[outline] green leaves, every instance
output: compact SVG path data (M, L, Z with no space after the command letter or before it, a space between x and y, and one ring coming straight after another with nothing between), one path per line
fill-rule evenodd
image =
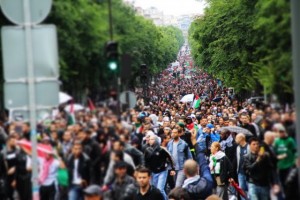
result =
M290 5L288 1L282 0L272 0L268 1L262 0L255 0L251 1L243 0L235 0L229 1L221 0L210 0L210 6L205 10L205 15L192 23L189 32L189 41L191 45L193 58L197 64L211 74L223 80L228 87L235 87L236 91L246 90L250 91L259 89L265 86L269 94L274 93L279 96L291 92L292 80L290 75L291 65Z
M79 98L87 91L102 92L106 90L113 84L111 80L113 75L107 67L104 56L104 45L109 39L108 8L108 2L96 0L54 0L52 9L50 15L47 19L46 23L51 23L56 25L58 30L59 51L60 63L60 78L63 82L62 87L75 97ZM172 27L156 27L153 22L137 15L132 7L127 6L120 0L112 0L112 11L114 40L119 43L119 50L121 55L125 53L130 54L133 59L132 64L132 75L136 74L141 63L147 64L153 73L158 73L163 69L171 62L175 60L178 52L184 41L182 33L179 29Z

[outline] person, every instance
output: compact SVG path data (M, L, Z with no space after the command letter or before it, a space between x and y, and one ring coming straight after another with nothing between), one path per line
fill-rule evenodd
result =
M187 143L181 139L179 137L178 129L174 128L171 133L172 138L173 138L168 144L167 148L171 155L174 160L175 166L176 176L175 181L176 179L175 187L178 187L182 186L183 183L185 178L183 171L183 169L184 161L188 159L192 159L192 155L189 148Z
M90 161L89 157L85 154L84 155L82 145L80 141L74 141L74 143L72 149L72 153L68 160L67 165L69 177L69 199L76 200L83 200L83 188L84 188L89 184L90 176Z
M152 184L157 186L157 187L161 192L163 195L165 200L167 200L167 196L165 192L165 187L167 176L168 171L167 169L168 163L171 163L171 169L172 167L171 175L175 175L175 168L172 161L171 162L172 158L169 152L160 146L158 137L155 135L151 135L149 139L149 144L150 146L146 148L145 153L145 161L146 167L148 167L152 172Z
M279 174L280 180L284 185L283 187L284 189L285 194L287 197L293 194L288 194L288 189L284 183L286 182L286 178L291 170L295 167L296 153L296 145L295 140L291 137L289 137L284 126L281 124L276 124L277 130L279 133L279 138L276 138L275 142L274 143L274 149L277 156L278 161L277 163L277 167L279 170Z
M12 183L12 187L14 188L16 187L17 192L22 195L19 196L20 200L30 200L32 199L31 184L31 158L29 155L30 153L25 148L21 148L19 152L16 155L16 165L15 174L16 174L15 178Z
M250 131L253 135L253 136L257 137L256 133L256 129L255 128L250 122L250 116L245 112L243 112L241 113L239 118L241 123L240 126L241 127L246 129Z
M114 165L115 179L111 186L111 192L110 190L111 195L110 195L113 200L125 200L132 196L131 192L132 191L127 188L130 188L130 185L134 185L135 183L135 179L127 174L127 169L128 165L127 163L123 161L118 161L120 162L116 162L115 167Z
M6 163L7 169L6 192L8 200L14 200L13 193L14 195L14 188L12 187L12 183L16 174L15 175L16 165L16 155L18 154L19 150L16 145L16 137L14 134L10 134L12 135L9 135L6 141L6 145L2 151L1 153L3 154Z
M7 167L6 167L4 155L0 153L0 196L1 194L0 198L2 199L6 199L7 195L6 187L7 179Z
M113 182L114 176L114 166L117 160L118 161L125 161L128 165L127 171L129 174L133 174L135 167L134 162L131 156L124 152L119 144L118 140L117 142L116 140L113 145L113 149L110 154L110 158L109 163L104 179L104 184L102 188L103 190L107 190L108 185L109 185Z
M101 189L98 185L94 185L94 184L89 186L83 190L84 195L84 199L87 200L103 200L102 195Z
M283 184L280 182L277 168L277 157L275 152L273 146L275 139L275 133L270 131L268 131L264 133L264 141L261 142L261 147L263 147L266 153L269 155L272 168L273 169L269 169L272 171L273 175L276 179L276 182L280 185L274 185L272 189L273 189L272 194L276 196L278 200L284 199L283 194L283 190L278 186Z
M201 151L198 144L197 143L197 131L198 130L194 129L191 132L191 141L195 149L195 153L197 161L191 159L186 161L185 160L184 168L184 172L187 178L184 182L183 186L182 187L187 190L191 199L192 200L204 199L213 193L212 192L214 186L214 182L210 172L210 170L207 164L206 158L204 154Z
M96 140L95 140L91 138L91 134L92 132L88 129L84 129L80 130L77 136L77 138L81 141L82 145L83 151L90 159L90 174L92 174L94 175L89 178L91 178L90 182L93 184L101 185L100 184L100 179L99 177L101 176L100 172L100 167L101 153L99 145Z
M151 178L151 172L148 168L142 167L140 168L138 168L136 172L137 181L139 186L139 189L133 199L136 200L163 200L165 199L161 191L154 186L150 184Z
M175 187L177 188L172 189L169 194L169 196L168 194L169 200L190 200L190 197L187 191L188 190L184 190L186 189L179 187Z
M60 164L58 160L54 159L54 157L53 153L48 153L45 158L39 158L40 169L39 172L39 179L38 181L40 185L39 194L40 192L40 199L43 200L54 200L56 193L56 185L57 174L59 167Z
M245 155L250 152L250 148L247 142L246 143L246 138L244 134L242 133L238 133L235 139L235 140L238 146L237 145L236 158L237 156L236 163L237 165L236 170L238 177L238 182L240 187L245 193L248 191L246 177L243 167L244 161L244 155ZM241 196L241 200L244 200L243 196L242 198Z
M230 161L223 151L221 151L221 146L219 142L213 142L211 146L211 154L209 160L209 166L212 174L213 174L216 185L216 191L215 191L218 196L225 200L229 199L227 190L229 185L229 179L233 177L233 171L232 165Z
M222 200L218 195L212 194L214 195L211 195L204 200Z
M270 185L274 185L275 181L271 170L272 168L272 163L269 156L265 151L264 148L260 148L259 139L255 137L249 139L250 152L244 156L244 169L246 176L248 184L248 195L251 200L268 200L270 196Z

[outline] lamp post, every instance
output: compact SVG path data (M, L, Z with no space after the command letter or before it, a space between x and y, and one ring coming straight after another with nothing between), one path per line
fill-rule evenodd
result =
M293 71L294 91L296 110L296 116L297 116L295 124L296 124L296 132L297 142L298 157L297 159L299 165L300 163L300 159L299 155L300 151L300 91L299 93L300 87L300 79L299 81L300 73L300 28L299 24L300 20L300 1L298 0L291 0L291 6L292 28L292 49ZM300 168L298 165L298 183L300 186ZM299 189L297 192L300 193Z

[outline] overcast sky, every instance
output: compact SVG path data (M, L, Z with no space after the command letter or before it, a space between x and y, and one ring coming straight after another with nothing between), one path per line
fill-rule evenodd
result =
M188 0L133 0L135 1L135 5L144 8L148 8L152 6L157 8L159 10L163 11L165 15L173 15L192 14L203 14L204 8L204 1Z

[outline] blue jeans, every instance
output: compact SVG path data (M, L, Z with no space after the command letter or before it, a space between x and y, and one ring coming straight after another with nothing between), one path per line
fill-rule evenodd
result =
M79 185L72 185L69 190L68 196L70 197L67 199L72 200L83 200L84 198L83 194L83 190L81 186Z
M176 170L176 182L175 187L182 187L183 184L185 179L186 179L186 177L183 171L184 170Z
M248 186L249 190L248 197L249 195L249 199L254 200L269 200L270 194L270 188L267 186L259 186L252 183L249 183Z
M159 173L152 173L152 185L153 185L159 189L163 195L165 200L168 200L168 198L164 189L165 188L168 172L168 170L164 170L166 171L163 171Z
M248 188L247 186L246 175L239 173L238 174L238 182L241 189L247 194ZM241 199L241 200L245 200L242 196Z

